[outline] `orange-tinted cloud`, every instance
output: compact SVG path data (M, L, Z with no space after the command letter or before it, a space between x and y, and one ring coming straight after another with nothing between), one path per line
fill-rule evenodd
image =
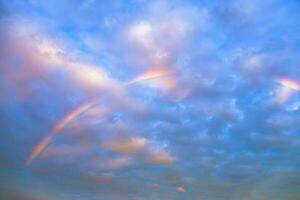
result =
M176 191L179 193L184 193L185 192L185 188L181 186L180 186L176 188Z
M157 164L170 164L175 162L176 160L172 155L163 149L159 148L155 148L157 149L152 149L148 152L148 156L147 159L150 163Z
M147 139L140 137L133 137L131 138L117 138L113 140L103 143L101 145L103 148L123 154L134 154L140 151L146 146L148 142Z

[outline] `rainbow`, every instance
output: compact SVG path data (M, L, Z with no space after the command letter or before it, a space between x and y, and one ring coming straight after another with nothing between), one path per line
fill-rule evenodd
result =
M280 78L276 79L276 81L277 82L283 86L291 89L300 91L300 82L299 82L285 78Z
M91 101L79 106L69 113L58 123L53 127L52 131L48 134L34 147L29 156L26 162L26 165L30 165L35 158L47 147L52 140L54 135L55 135L58 133L74 120L77 117L81 114L88 110L96 104L95 101Z
M126 82L126 85L130 85L139 82L149 80L162 77L172 75L170 74L174 73L172 69L167 67L162 67L160 68L155 68L145 72L141 74Z
M93 100L83 104L79 106L69 113L53 127L50 133L48 134L34 147L26 161L26 165L30 165L36 157L40 155L41 153L51 142L54 136L67 126L69 124L81 114L85 112L95 105L96 101ZM159 68L155 68L145 72L141 74L126 82L125 81L125 86L126 86L143 81L149 80L162 77L168 76L174 73L174 72L171 68L165 67L161 67Z

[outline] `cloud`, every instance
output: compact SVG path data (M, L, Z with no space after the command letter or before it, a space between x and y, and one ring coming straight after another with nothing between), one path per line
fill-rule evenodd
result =
M12 185L30 193L32 188L43 198L49 194L55 194L56 199L103 199L107 200L120 199L220 199L296 199L299 194L297 167L299 163L299 92L289 90L276 80L281 77L296 81L300 73L299 67L298 44L299 5L296 1L282 2L277 0L253 1L231 0L225 3L221 1L153 1L136 0L127 2L119 1L87 1L77 4L66 1L3 1L0 34L0 124L0 171L3 185ZM33 147L58 124L77 108L92 100L98 104L74 119L61 130L33 164L25 168L24 163Z
M45 158L54 157L54 159L58 157L63 157L78 156L78 155L92 150L92 147L91 147L87 145L83 145L79 146L80 145L75 146L75 145L70 146L66 145L51 145L51 146L45 149L41 155L41 157Z
M291 89L281 87L276 89L274 93L276 93L272 96L274 96L274 101L275 99L276 103L281 104L283 104L287 102L288 100L293 94L291 90Z
M106 159L96 160L92 162L92 166L97 168L98 169L109 169L109 170L122 168L130 165L130 159L127 157L118 157L120 158Z
M18 190L14 188L1 188L0 191L0 197L9 200L16 200L20 199L29 200L50 200L53 199L49 197L41 194L38 194L26 192L19 190Z
M186 190L182 187L180 186L176 188L176 191L179 193L184 193L185 191Z
M133 137L131 138L118 138L111 141L106 142L101 145L104 148L123 154L134 154L140 151L146 146L148 142L147 139L139 137Z
M74 60L72 60L71 56L66 53L66 51L61 48L54 42L38 33L32 32L21 31L17 29L12 31L19 33L22 40L21 41L30 52L26 57L32 59L31 62L38 62L34 64L35 66L39 64L44 73L55 71L53 72L59 71L60 73L64 73L72 79L79 85L83 85L87 87L101 88L107 86L113 82L108 76L106 71L105 73L100 67L93 65ZM28 37L33 34L37 34L30 38ZM35 68L31 69L35 71Z
M121 137L114 138L109 140L102 143L101 146L102 147L111 151L116 152L120 154L127 155L137 155L136 159L154 164L169 164L174 163L176 159L160 145L155 144L153 141L149 141L148 139L140 137L129 137L119 136Z
M144 63L149 67L154 67L169 66L174 58L183 46L185 40L187 42L188 36L192 34L194 30L199 24L204 26L205 19L207 18L207 14L205 11L199 12L195 9L186 5L176 4L166 1L153 1L146 10L146 14L143 16L139 16L130 24L125 33L125 39L129 42L135 53L140 56ZM197 18L200 20L195 20Z
M167 152L165 150L161 149L154 149L150 151L149 150L148 157L149 156L148 160L150 163L157 164L170 164L176 161L176 159Z

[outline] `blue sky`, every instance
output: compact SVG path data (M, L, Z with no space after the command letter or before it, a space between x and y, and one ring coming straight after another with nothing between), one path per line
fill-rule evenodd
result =
M108 1L84 0L80 1L60 0L39 1L35 0L1 0L0 6L0 199L57 200L152 200L163 199L178 200L182 199L203 200L255 200L278 199L295 200L300 198L300 134L300 67L300 2L296 0L231 0L227 1L211 0L188 1L172 0L114 0ZM30 163L25 163L39 143L50 134L55 130L50 142ZM88 102L93 102L93 106L77 115L60 129L54 128Z

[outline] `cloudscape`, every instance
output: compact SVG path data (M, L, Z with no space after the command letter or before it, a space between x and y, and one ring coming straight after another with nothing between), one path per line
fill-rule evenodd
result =
M108 1L86 0L50 0L46 1L30 0L0 0L0 199L7 200L233 200L296 200L300 198L300 54L300 2L296 0L150 0L112 0Z

